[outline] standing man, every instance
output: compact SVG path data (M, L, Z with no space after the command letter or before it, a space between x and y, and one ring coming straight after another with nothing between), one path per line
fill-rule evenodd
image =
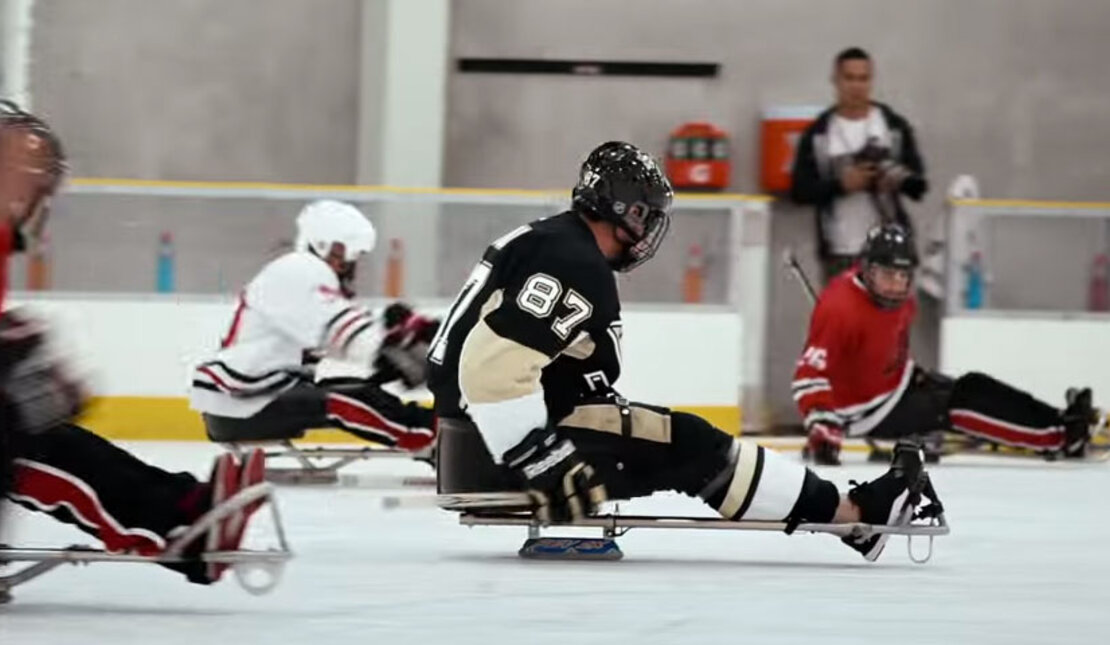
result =
M792 171L792 200L802 204L813 204L816 208L818 250L824 284L852 265L870 229L877 224L896 223L912 232L912 227L902 200L902 194L918 202L928 189L924 167L912 128L906 119L884 104L872 100L873 64L868 53L856 46L840 52L835 58L832 79L836 92L836 104L821 113L802 135Z

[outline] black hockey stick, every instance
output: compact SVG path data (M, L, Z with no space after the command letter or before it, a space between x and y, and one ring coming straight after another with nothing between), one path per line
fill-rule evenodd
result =
M812 283L798 261L791 246L784 249L783 256L783 264L793 275L803 289L811 305L815 305L817 301L817 293Z

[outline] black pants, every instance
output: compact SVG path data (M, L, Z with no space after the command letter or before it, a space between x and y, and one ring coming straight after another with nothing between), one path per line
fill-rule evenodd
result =
M698 497L729 519L811 520L825 523L833 518L840 498L835 486L806 469L751 442L740 442L700 417L653 406L600 400L583 402L558 423L558 433L571 439L585 460L591 464L611 499L629 499L671 490ZM464 418L440 419L437 477L440 493L465 493L520 490L520 481L511 470L494 462L476 426Z
M158 554L166 548L171 530L189 525L210 507L210 488L186 472L171 473L147 463L78 425L64 424L39 433L8 432L7 437L12 459L9 499L30 510L45 513L98 538L108 551L120 552L127 551L150 555ZM170 567L186 574L191 580L202 581L203 565L197 563Z
M1062 411L1025 392L982 373L972 372L953 380L945 376L917 369L909 386L893 409L868 435L875 438L891 439L943 430L949 430L994 443L1042 451L1058 450L1063 446L1065 433Z
M405 403L376 384L363 381L337 381L321 385L303 384L285 392L253 416L244 419L208 414L203 415L209 439L220 442L278 440L300 438L310 429L337 426L361 438L391 446L406 448L429 443L434 438L435 420L433 412L414 403Z
M631 404L635 417L622 424L618 408L604 401L580 406L559 424L559 431L573 441L577 448L598 473L612 499L625 499L648 495L656 491L674 490L691 495L699 494L726 465L733 438L695 415L639 404ZM437 469L438 488L441 493L461 493L519 489L519 483L509 469L494 462L476 426L464 419L441 419Z

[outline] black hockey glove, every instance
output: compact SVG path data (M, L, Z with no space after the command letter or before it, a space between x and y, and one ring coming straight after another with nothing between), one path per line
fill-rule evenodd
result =
M522 477L525 489L535 503L535 515L541 522L556 522L567 521L593 514L599 504L608 498L604 484L600 482L593 468L585 462L571 440L559 436L556 430L548 428L538 428L530 432L518 445L504 453L503 462Z
M385 383L400 379L408 389L413 389L421 386L427 381L427 354L431 342L439 328L440 321L411 313L397 324L388 325L374 364L376 382Z
M0 320L0 388L5 407L5 424L23 432L34 433L48 429L72 418L80 412L86 401L86 394L81 383L71 376L65 364L57 356L52 356L47 346L45 325L31 317L24 317L19 312L7 311Z

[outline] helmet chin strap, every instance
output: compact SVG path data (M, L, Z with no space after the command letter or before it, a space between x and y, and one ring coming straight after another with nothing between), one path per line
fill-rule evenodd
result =
M339 279L340 289L347 298L352 298L356 295L354 289L354 283L356 274L354 261L346 263L343 271L337 271L337 275Z

